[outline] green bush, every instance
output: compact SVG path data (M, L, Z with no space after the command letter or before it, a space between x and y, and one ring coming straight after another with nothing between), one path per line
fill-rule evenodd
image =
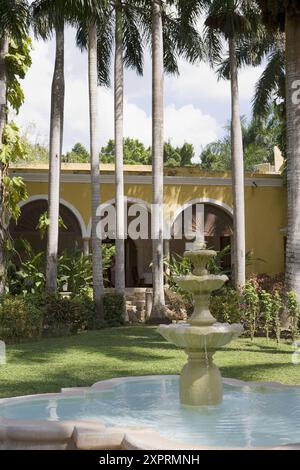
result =
M259 326L260 316L260 300L258 292L251 282L247 282L244 288L243 295L243 305L242 303L243 311L243 318L246 329L250 334L251 340L253 341Z
M125 297L118 294L105 294L103 299L104 321L106 326L112 327L116 326L120 326L124 324L125 308L126 310Z
M217 320L218 322L233 323L239 323L243 321L242 315L243 313L241 307L241 296L235 289L225 287L215 294L211 299L210 309L212 314Z
M297 298L297 296L295 292L288 292L287 295L287 309L291 324L291 330L292 340L294 341L298 338L299 330L298 326L299 320L299 304Z
M57 295L49 295L42 298L40 307L43 312L44 324L43 323L44 330L44 334L48 336L59 336L71 334L75 334L79 331L90 328L92 328L93 314L91 306L87 298L83 301L82 297L67 298Z
M26 246L26 253L25 258L18 268L13 262L9 263L6 289L8 293L14 295L43 294L45 290L45 252L35 254L29 243L23 241L22 247ZM65 251L58 259L58 289L63 291L66 286L68 291L78 295L85 292L88 289L92 287L92 256L84 256L81 251L69 252ZM108 276L108 270L111 265L113 257L115 253L115 246L112 245L102 244L102 250L103 272L105 285L109 285ZM18 262L22 259L19 255Z
M0 306L0 338L1 340L17 342L24 339L29 339L38 338L41 336L43 320L43 316L42 312L29 297L17 296L12 297L10 296L4 296L1 301Z
M168 316L170 320L185 320L188 315L192 314L193 310L193 306L192 301L187 298L182 296L181 294L170 289L165 289L165 299L166 305L168 312Z

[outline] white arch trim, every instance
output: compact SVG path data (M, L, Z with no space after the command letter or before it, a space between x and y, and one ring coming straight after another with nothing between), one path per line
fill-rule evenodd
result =
M146 207L149 213L150 212L151 214L151 204L144 200L137 198L129 197L125 196L125 203L140 204ZM116 200L114 198L109 200L102 203L100 207L103 210L107 207L115 204ZM91 217L90 219L87 228L88 237L91 237L92 224Z
M229 215L233 218L234 211L233 213L233 208L221 201L209 198L199 198L189 201L182 206L177 209L173 216L171 223L171 227L172 227L179 215L183 212L188 208L196 204L208 204L213 205L222 209Z
M73 214L76 218L80 226L82 235L82 238L89 238L89 234L86 226L82 216L76 207L74 206L69 202L64 199L60 198L60 204L61 204L68 208ZM19 202L19 207L21 208L30 203L33 202L40 200L44 200L48 201L48 195L42 194L37 195L31 196L24 201Z

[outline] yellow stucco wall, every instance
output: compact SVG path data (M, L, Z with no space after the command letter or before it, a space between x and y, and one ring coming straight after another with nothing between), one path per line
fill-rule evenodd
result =
M247 269L249 275L251 272L276 274L284 271L284 234L282 230L286 227L286 192L279 175L255 175L247 174L246 178L248 182L245 189L246 215L246 247L248 252L252 251L252 261ZM170 179L165 183L164 196L166 207L166 213L174 211L176 207L184 205L190 201L204 198L218 201L232 207L232 191L229 182L230 174L224 173L205 173L195 169L165 169L166 179L173 178L174 182L170 184ZM87 226L90 220L90 189L88 167L84 165L64 165L62 169L61 198L69 203L78 210ZM150 203L152 198L151 173L151 167L127 167L125 173L125 192L128 197L135 199L140 199ZM39 165L23 168L16 167L11 171L22 175L26 181L29 197L39 195L47 195L48 191L47 176L47 167ZM101 171L104 181L101 185L101 203L115 198L115 190L113 182L113 169L112 165L102 166ZM217 178L216 184L210 183L206 184L206 179ZM134 182L126 182L126 178L133 178ZM144 177L149 178L145 184ZM251 184L252 178L255 184ZM192 183L189 178L193 178Z

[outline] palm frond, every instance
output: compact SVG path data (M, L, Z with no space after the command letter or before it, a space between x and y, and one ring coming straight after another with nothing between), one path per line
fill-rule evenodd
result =
M270 56L267 65L256 86L255 95L253 101L253 112L255 117L265 116L269 109L273 98L276 93L282 85L285 80L285 60L283 52L279 50L275 50Z
M3 31L7 31L13 38L18 39L27 35L29 27L30 15L30 11L29 6L27 0L1 0L0 5L0 38Z
M124 7L122 11L123 40L124 54L124 63L127 68L131 68L135 69L138 74L141 75L143 74L143 56L144 52L143 47L143 40L142 35L139 28L139 18L136 11L132 9Z

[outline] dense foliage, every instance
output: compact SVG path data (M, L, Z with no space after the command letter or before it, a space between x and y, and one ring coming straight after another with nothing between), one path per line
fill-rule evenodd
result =
M21 340L39 338L42 332L43 316L42 310L38 308L33 300L22 296L5 296L1 298L0 307L0 339L7 341L12 341L17 342Z
M26 295L30 294L43 293L45 288L45 252L35 254L30 246L26 243L22 245L28 249L20 264L20 256L16 253L14 259L10 263L8 269L8 275L6 289L7 293L15 295L21 294ZM58 262L58 286L60 291L67 291L78 294L88 291L92 286L92 263L91 256L85 256L80 252L75 252L71 253L65 252L60 255ZM115 253L115 249L114 245L102 244L103 267L104 277L108 286L108 271Z
M246 170L253 171L258 164L267 163L273 164L274 160L274 146L282 147L282 123L276 108L270 115L263 119L254 119L248 124L243 120L244 165ZM203 151L201 155L201 168L206 170L219 171L224 171L231 170L231 142L230 129L227 127L225 136L221 139L208 145Z

